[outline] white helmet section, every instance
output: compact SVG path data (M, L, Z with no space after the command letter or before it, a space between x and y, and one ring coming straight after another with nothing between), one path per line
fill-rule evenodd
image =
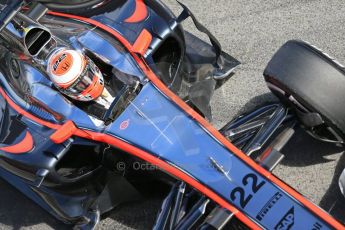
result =
M64 89L65 89L72 85L78 78L82 72L86 65L86 61L84 57L80 52L73 50L60 49L52 54L49 59L48 66L48 73L51 79L55 85Z
M79 101L88 101L97 100L105 91L103 75L99 69L91 59L79 51L66 49L60 49L55 52L50 56L48 61L47 72L51 80L58 89L64 94L69 97Z

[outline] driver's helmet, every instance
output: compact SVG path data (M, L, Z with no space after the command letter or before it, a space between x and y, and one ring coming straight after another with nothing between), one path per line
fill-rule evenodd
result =
M104 88L104 80L102 74L99 69L92 60L85 55L80 52L75 50L65 49L60 49L52 54L49 58L48 62L47 71L49 75L51 80L58 89L64 94L73 99L80 101L90 101L95 100L102 95Z

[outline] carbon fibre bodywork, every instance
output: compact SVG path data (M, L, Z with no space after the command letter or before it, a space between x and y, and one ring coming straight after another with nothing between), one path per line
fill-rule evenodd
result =
M147 79L133 58L125 49L123 45L101 29L76 21L51 15L47 15L39 21L50 30L53 34L71 47L83 50L100 62L105 70L115 74L116 78L109 83L117 96L110 111L95 112L98 108L93 105L86 106L73 103L56 90L39 63L32 60L36 58L21 55L18 51L13 52L7 44L1 48L2 52L0 64L0 78L2 91L1 104L1 131L0 135L1 143L0 148L1 154L0 169L2 177L52 214L66 223L84 223L87 218L94 219L100 214L110 210L120 203L130 200L136 200L141 196L136 188L126 179L101 164L106 164L102 159L109 146L86 138L71 138L59 144L54 143L50 138L56 130L67 121L73 121L78 128L100 132L105 132L105 126L95 122L95 118L106 121L107 117L116 112L126 94L127 86L137 82L146 85ZM114 1L116 5L111 6L112 11L92 16L94 19L110 26L123 35L133 44L144 28L154 36L145 55L146 62L159 73L160 69L155 65L161 60L156 60L154 56L164 44L165 41L173 41L174 49L179 50L176 60L163 60L167 62L175 62L176 70L171 77L170 87L174 90L180 91L183 76L182 69L193 67L193 63L189 62L188 66L181 67L183 60L189 56L185 54L186 46L183 29L169 9L159 1L149 1L144 10L143 18L132 19L137 21L126 22L135 12L137 1ZM213 53L211 46L198 40L201 45L207 47L209 54ZM238 63L235 59L231 59L234 68ZM8 29L14 33L15 29L9 24ZM211 91L215 90L216 84L211 84ZM198 69L201 64L195 63L194 67ZM75 162L79 157L86 159ZM29 118L19 111L29 114ZM44 123L37 122L36 118Z
M0 61L1 122L0 170L1 176L62 221L88 228L93 228L101 215L120 203L139 197L140 183L130 176L124 175L114 168L114 164L126 160L140 159L153 165L177 179L186 182L206 198L232 213L250 228L284 229L295 228L325 229L342 228L340 224L240 151L203 118L211 118L209 102L214 90L230 77L238 61L222 51L216 39L199 23L188 9L182 5L184 12L177 18L159 1L132 0L128 1L116 1L110 11L88 18L51 12L39 20L54 35L57 41L72 48L81 50L99 66L105 78L105 85L115 98L108 110L94 103L82 103L66 98L52 85L36 55L28 56L4 44ZM197 28L209 36L211 46L183 30L180 23L188 17L192 18ZM286 117L286 110L282 108L276 112L282 117ZM12 23L6 28L14 33L18 31Z

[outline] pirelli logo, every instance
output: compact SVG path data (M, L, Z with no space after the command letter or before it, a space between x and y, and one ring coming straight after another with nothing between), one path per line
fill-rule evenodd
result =
M278 223L275 227L274 229L277 230L288 230L292 228L294 224L294 207L292 207L284 216Z
M260 211L257 215L256 218L257 219L260 221L264 220L263 219L266 215L271 209L279 200L282 196L283 195L279 192L275 193L271 198Z

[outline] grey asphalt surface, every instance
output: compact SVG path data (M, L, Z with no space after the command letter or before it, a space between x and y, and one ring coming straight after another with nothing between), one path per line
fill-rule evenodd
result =
M244 1L240 0L207 0L199 1L183 0L195 14L219 39L223 46L224 50L236 57L243 63L237 74L218 91L214 97L212 105L215 125L220 128L235 115L254 107L265 101L275 99L266 88L262 75L263 70L273 54L284 42L290 39L302 39L311 42L338 59L341 63L345 63L345 2L341 0L277 0L273 1L259 0ZM320 204L324 209L328 210L332 208L336 200L341 199L337 185L337 178L345 164L342 149L314 141L301 131L283 151L288 155L282 164L273 172L294 187L316 204ZM69 227L61 224L6 183L0 180L0 229L68 229ZM98 229L149 229L160 205L160 200L150 200L141 203L119 207L100 223ZM174 0L164 1L178 14L179 8ZM341 215L341 210L333 210L334 215ZM185 28L193 28L188 23Z

